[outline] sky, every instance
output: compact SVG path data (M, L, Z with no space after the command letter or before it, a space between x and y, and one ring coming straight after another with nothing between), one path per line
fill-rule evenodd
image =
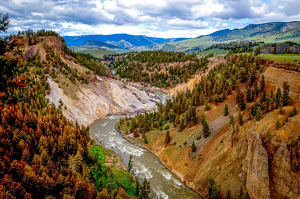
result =
M249 24L256 24L270 22L275 22L300 21L300 0L0 0L0 12L4 14L8 13L10 20L10 25L7 33L14 33L30 29L34 30L45 29L51 29L56 31L62 36L71 35L69 36L100 34L113 34L124 33L136 35L145 35L154 37L171 38L176 38L180 37L191 38L212 33L217 30L228 28L232 29L237 28L242 28Z

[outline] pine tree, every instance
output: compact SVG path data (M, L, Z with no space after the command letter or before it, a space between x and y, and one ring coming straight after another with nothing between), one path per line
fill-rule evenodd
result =
M240 91L239 87L237 88L236 97L237 103L242 111L243 110L244 110L246 105L244 101L245 99L244 93Z
M134 192L135 196L139 196L140 192L140 184L137 177L135 177L135 184L134 182L135 186L135 191Z
M180 116L181 115L177 114L175 120L175 122L177 125L180 124Z
M103 181L101 176L99 179L98 186L98 190L102 190L103 186L104 186Z
M220 199L220 197L218 187L213 179L210 177L209 180L208 191L209 189L209 198L212 199Z
M196 107L193 106L191 109L191 119L194 125L197 124L196 108Z
M239 118L239 125L243 125L244 124L243 117L241 113L241 111L239 111L238 120Z
M234 125L234 116L232 115L230 115L230 125Z
M231 199L231 194L230 190L228 190L227 195L225 199Z
M279 111L281 115L284 111L281 104L280 102L279 109L281 111Z
M256 56L262 53L260 45L256 50L255 52L255 56Z
M196 146L194 142L192 142L192 152L196 152Z
M258 122L261 118L261 108L262 107L258 106L255 112L256 114L255 113L256 119Z
M185 118L182 118L180 124L179 129L180 131L184 129L185 125Z
M112 192L112 188L110 183L109 182L106 186L107 191L110 195Z
M251 102L252 100L251 94L251 90L248 86L246 93L246 98L247 102Z
M297 114L297 110L295 106L294 107L293 111L290 112L289 115L291 117Z
M229 113L228 109L228 105L226 103L224 110L224 116L227 116Z
M262 79L260 87L260 91L263 92L265 88L265 80L264 75L262 75Z
M134 156L130 155L129 160L128 167L128 171L130 171L131 170L133 165L132 164L132 157Z
M282 95L281 90L279 87L277 88L276 97L275 104L276 108L280 108L279 107L281 103L281 99Z
M168 132L167 130L165 138L165 143L166 145L170 143L171 139L169 130Z
M143 134L144 143L147 144L148 144L148 142L147 138L145 134Z
M205 109L206 111L210 110L210 108L207 102L205 104Z
M285 50L284 50L283 54L292 54L290 47L288 48Z
M281 124L279 120L277 120L276 123L276 130L278 130L280 128Z
M209 136L211 132L210 131L209 127L204 117L202 121L203 127L203 135L205 138Z
M254 91L256 97L259 93L258 85L256 81L254 85Z
M289 89L290 87L288 83L286 82L284 82L283 85L283 90L282 101L284 106L288 105L290 103L291 99L289 95Z
M150 199L149 195L150 193L150 182L145 178L142 184L143 185L141 191L142 195L144 199Z
M273 49L271 54L277 54L277 45L276 43Z

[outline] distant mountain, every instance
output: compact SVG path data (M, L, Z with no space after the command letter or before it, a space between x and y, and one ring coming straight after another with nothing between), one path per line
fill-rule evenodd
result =
M216 31L208 35L202 35L196 38L200 38L206 36L214 36L212 37L217 36L219 36L227 33L231 31L230 29L221 29L223 30Z
M166 43L174 41L181 41L186 39L188 38L163 38L149 37L142 35L117 34L112 34L114 35L92 35L72 36L67 36L63 37L68 45L71 46L79 46L85 43L86 41L91 40L99 41L103 42L123 48L129 48L137 46L144 46L151 45L157 43Z
M104 42L92 40L87 40L89 41L84 42L84 44L79 47L91 49L92 48L110 48L114 49L115 48L119 48L118 46L112 45Z
M230 30L231 29L225 29L217 31L208 35L203 35L196 38L175 42L171 42L168 44L175 46L175 51L182 51L189 52L196 49L201 50L205 49L215 44L234 42L260 41L269 42L279 42L290 41L300 43L300 22L295 21L293 22L275 22L260 24L250 24L243 28Z

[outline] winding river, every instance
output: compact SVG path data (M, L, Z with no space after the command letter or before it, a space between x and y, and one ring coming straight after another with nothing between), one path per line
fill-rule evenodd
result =
M124 118L124 115L112 115L100 119L96 121L90 125L90 135L95 138L104 145L105 148L109 148L122 157L124 163L128 166L129 156L131 155L133 156L132 161L133 159L134 174L138 176L140 181L146 177L150 182L151 190L150 194L151 198L155 197L167 199L201 199L202 197L192 190L188 188L171 172L160 162L158 157L146 150L138 147L132 144L123 138L120 133L116 130L114 126L118 122L120 118ZM158 92L154 92L161 99L163 103L170 97L164 93Z

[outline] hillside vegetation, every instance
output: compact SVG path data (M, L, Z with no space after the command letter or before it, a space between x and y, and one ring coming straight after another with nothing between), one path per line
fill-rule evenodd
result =
M210 55L207 55L202 57L198 57L194 54L186 54L181 52L163 51L145 51L137 53L129 53L124 56L116 57L116 61L108 62L108 65L111 70L115 70L117 75L121 78L127 82L138 82L145 86L152 86L165 88L176 85L176 84L189 81L187 80L198 72L206 69L205 66Z
M1 47L0 58L1 66L0 71L1 75L0 84L0 113L1 117L0 132L0 198L117 198L134 198L140 195L144 198L148 198L149 188L146 180L139 192L135 191L134 181L130 173L123 169L115 169L114 165L106 166L106 159L113 156L111 152L96 145L89 135L89 128L67 119L64 115L62 102L57 107L45 97L51 92L51 87L48 82L49 78L62 74L73 84L88 84L87 76L66 64L57 53L57 49L65 47L65 56L73 56L73 61L78 62L97 74L105 73L104 68L91 57L69 51L63 41L56 33L44 30L35 32L29 30L13 37L9 41L1 39ZM1 19L0 29L5 31L8 24L8 19L5 15ZM44 51L33 56L29 55L36 52L37 48ZM43 49L38 46L44 43L40 41L45 41ZM20 56L23 50L25 55ZM47 45L54 41L51 46Z
M299 198L299 145L300 127L299 122L300 118L299 111L299 92L300 68L298 63L291 63L261 59L251 54L227 56L226 63L218 64L207 73L202 73L202 77L191 90L184 90L176 95L164 105L159 105L159 109L153 113L139 114L134 118L121 119L117 126L132 142L142 144L158 156L164 164L189 186L203 195L209 197L212 193L207 187L216 186L214 194L218 194L221 198L228 196L240 198Z

